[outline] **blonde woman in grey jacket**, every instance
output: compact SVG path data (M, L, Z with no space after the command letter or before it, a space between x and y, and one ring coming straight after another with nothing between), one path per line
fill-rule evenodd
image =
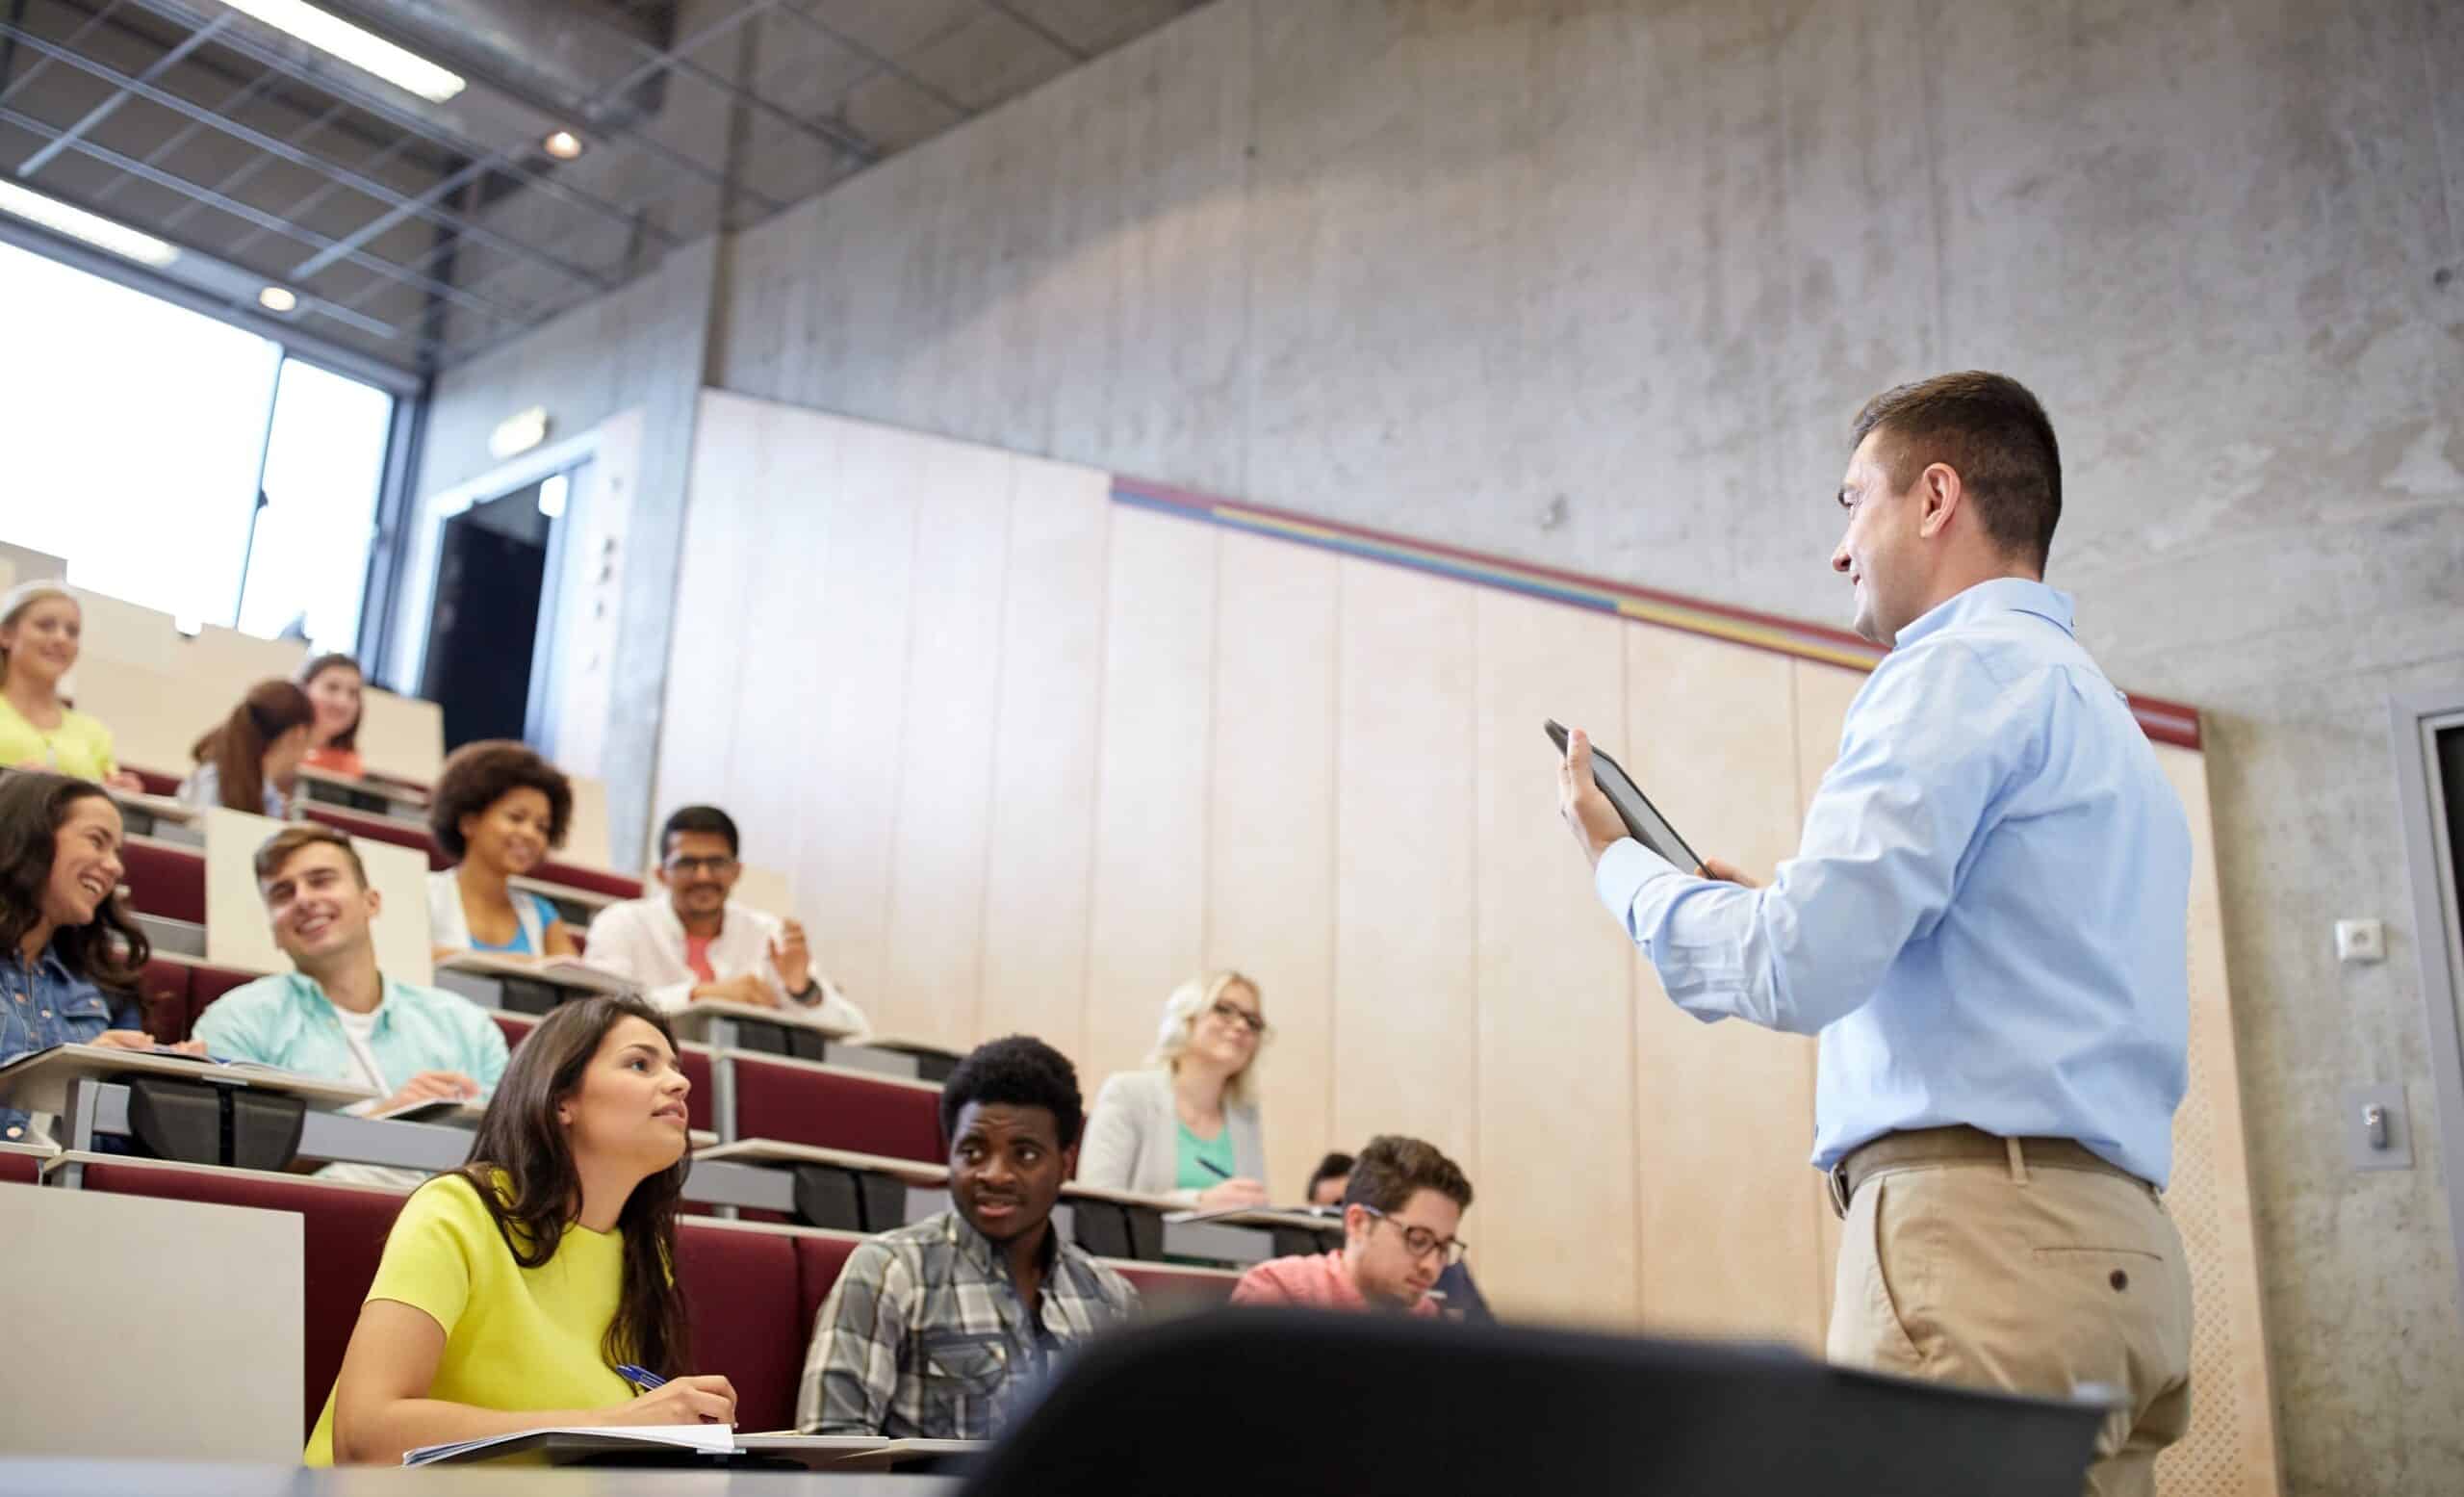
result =
M1088 1121L1077 1178L1087 1185L1163 1196L1209 1209L1267 1204L1268 1195L1256 1087L1257 1056L1270 1035L1256 983L1227 969L1195 977L1176 988L1166 1003L1155 1050L1144 1070L1115 1074L1104 1082Z

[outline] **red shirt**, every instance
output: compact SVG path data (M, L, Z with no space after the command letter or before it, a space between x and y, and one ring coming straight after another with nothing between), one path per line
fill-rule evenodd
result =
M1365 1311L1372 1308L1354 1284L1347 1269L1342 1249L1321 1254L1287 1256L1258 1263L1243 1275L1229 1299L1233 1304L1302 1304L1348 1311ZM1410 1307L1409 1314L1431 1318L1438 1314L1438 1303L1424 1296Z

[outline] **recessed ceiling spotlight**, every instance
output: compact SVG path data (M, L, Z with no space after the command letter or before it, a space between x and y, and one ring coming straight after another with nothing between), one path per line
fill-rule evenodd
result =
M558 160L570 161L578 157L585 147L581 139L572 131L560 129L546 137L543 145L548 154Z
M258 302L267 310L279 314L286 314L295 310L297 304L297 298L295 293L285 287L269 285L258 294Z

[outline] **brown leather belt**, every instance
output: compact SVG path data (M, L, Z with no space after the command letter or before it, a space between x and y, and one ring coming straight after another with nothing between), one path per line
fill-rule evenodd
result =
M2112 1174L2152 1191L2147 1181L2100 1157L2073 1140L2057 1138L2007 1138L1964 1125L1890 1133L1850 1151L1828 1174L1831 1201L1836 1215L1844 1219L1858 1189L1875 1174L1889 1170L1963 1162L1988 1162L2024 1169L2067 1169Z

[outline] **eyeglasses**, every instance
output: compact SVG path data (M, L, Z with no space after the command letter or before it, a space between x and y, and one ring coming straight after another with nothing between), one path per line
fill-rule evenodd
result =
M1401 1231L1405 1248L1415 1259L1426 1258L1433 1252L1443 1253L1443 1263L1450 1266L1462 1263L1468 1254L1469 1244L1458 1238L1440 1239L1428 1229L1396 1221L1384 1212L1363 1203L1360 1208L1377 1220L1389 1222Z
M1213 1016L1229 1023L1235 1023L1245 1027L1251 1034L1263 1038L1270 1027L1262 1015L1252 1013L1226 999L1218 999L1212 1007Z
M667 859L662 865L672 874L688 877L701 872L721 877L737 866L735 858L725 856L702 857L680 857Z

